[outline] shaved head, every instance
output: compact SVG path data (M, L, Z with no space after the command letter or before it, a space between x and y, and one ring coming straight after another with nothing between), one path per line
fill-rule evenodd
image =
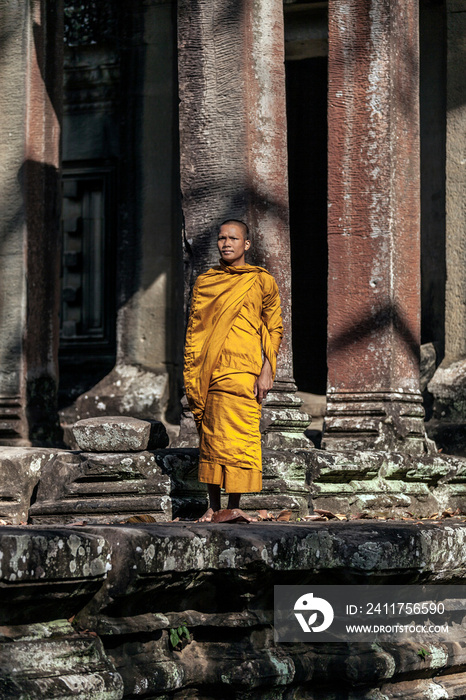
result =
M240 220L233 219L229 219L224 221L220 224L219 230L220 229L225 225L237 225L241 230L243 234L243 236L245 240L249 240L249 229L246 223Z

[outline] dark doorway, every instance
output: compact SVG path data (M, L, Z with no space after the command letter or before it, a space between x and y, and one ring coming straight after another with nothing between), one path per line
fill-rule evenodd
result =
M287 61L286 71L289 175L290 223L292 276L292 320L294 376L299 390L319 394L326 394L327 367L326 361L327 323L327 271L328 265L327 230L327 57L315 57L301 60Z
M443 358L445 341L445 286L446 282L445 221L446 118L446 8L444 0L421 0L419 5L420 25L420 96L421 190L421 289L422 293L421 318L422 343L434 342L437 352L437 363Z

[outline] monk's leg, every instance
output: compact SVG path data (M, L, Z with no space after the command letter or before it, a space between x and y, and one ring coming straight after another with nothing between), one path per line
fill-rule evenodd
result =
M230 509L239 508L240 500L242 494L240 493L229 493L228 504L228 509Z
M219 510L221 506L220 493L220 486L216 484L211 484L207 484L209 497L209 507L208 509L201 518L199 518L198 522L211 522L213 513Z

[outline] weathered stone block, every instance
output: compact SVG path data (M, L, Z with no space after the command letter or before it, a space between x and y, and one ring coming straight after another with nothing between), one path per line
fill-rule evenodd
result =
M101 640L95 634L78 632L65 620L28 626L20 630L13 628L0 628L0 695L3 700L50 698L61 700L76 698L91 698L95 700L120 700L123 696L123 680L104 650Z
M1 447L0 452L0 519L12 524L17 524L28 521L28 510L34 490L39 480L43 467L56 456L56 451L49 449L10 447Z
M466 419L466 361L463 360L453 363L447 367L440 366L435 373L428 386L429 391L434 395L434 417L446 421L463 423Z
M434 375L437 367L437 352L433 343L426 343L420 346L420 388L422 393L426 389L428 384Z
M111 567L111 551L105 539L97 533L84 533L62 528L32 530L15 528L0 528L1 567L0 572L0 624L27 624L44 619L67 618L73 616L101 585Z
M154 419L160 419L164 412L168 395L168 375L155 373L130 364L118 365L103 379L88 392L80 396L71 407L61 412L61 419L66 424L74 424L76 421L96 416L117 415L124 416L129 414L137 418L145 419L149 416Z
M310 459L314 472L308 474L308 480L311 485L312 501L315 508L323 508L338 513L353 513L364 512L370 515L380 515L395 517L411 513L425 517L449 507L466 510L466 501L460 486L466 485L466 460L438 454L415 457L390 452L352 451L336 453L314 450Z
M216 697L246 697L258 700L273 692L273 697L283 700L298 687L305 698L310 688L318 700L334 697L369 698L383 682L386 693L396 693L399 684L405 682L408 669L412 680L435 676L439 669L452 668L452 680L465 655L462 647L449 644L432 665L421 660L412 643L354 646L298 644L275 645L271 634L273 582L366 582L444 582L466 578L466 570L461 560L465 528L462 524L443 526L355 521L351 523L225 525L179 524L101 529L118 554L107 583L78 617L78 624L111 640L111 654L125 682L125 696L131 697L135 688L145 688L154 696L168 688L185 698L192 687L194 698L210 698L209 689L215 688ZM169 630L186 623L192 640L181 654L170 649ZM228 603L220 593L228 587ZM151 613L155 599L158 614Z
M77 422L72 428L72 433L79 448L86 452L105 452L109 453L128 452L136 452L146 450L149 444L150 436L156 442L164 431L160 423L144 421L129 417L118 416L101 417L84 419Z
M158 465L153 453L145 451L134 453L62 453L49 463L43 472L37 493L37 499L30 509L31 522L52 523L72 522L78 518L84 518L93 522L121 522L134 515L143 514L164 521L172 518L170 477Z

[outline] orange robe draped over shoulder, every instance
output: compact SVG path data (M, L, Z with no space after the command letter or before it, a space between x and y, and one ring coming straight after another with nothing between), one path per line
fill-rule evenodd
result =
M228 492L242 492L260 491L262 486L261 440L259 427L261 407L254 395L254 384L261 371L264 356L268 358L275 378L277 355L283 332L279 294L275 279L263 268L251 265L227 266L221 261L220 266L211 269L198 277L194 286L186 338L184 376L185 388L189 406L194 416L200 437L199 481L221 485Z

